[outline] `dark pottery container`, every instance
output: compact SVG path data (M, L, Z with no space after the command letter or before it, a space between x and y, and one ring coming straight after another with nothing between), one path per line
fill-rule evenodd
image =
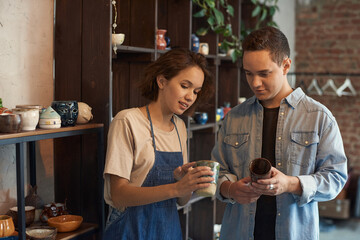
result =
M78 105L77 101L53 101L51 107L60 115L61 119L61 126L64 127L71 126L75 126L77 119L79 111L78 110Z

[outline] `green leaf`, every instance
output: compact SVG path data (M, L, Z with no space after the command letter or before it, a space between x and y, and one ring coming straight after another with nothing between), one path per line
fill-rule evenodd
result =
M195 17L204 17L206 14L206 9L203 9L198 12L192 15Z
M276 8L273 6L272 5L269 9L269 14L270 16L274 16L275 12L276 12Z
M232 25L231 24L227 24L225 27L225 34L227 34L223 36L227 37L232 35Z
M216 19L216 22L220 25L224 25L224 16L222 12L215 8L213 9L212 10L214 14Z
M231 16L233 17L234 15L234 8L230 5L228 5L226 12Z
M221 26L217 26L212 29L215 33L220 34L222 34L223 35L225 31L225 29Z
M225 8L225 0L220 0L220 2L221 6Z
M256 6L254 10L252 12L251 16L254 17L258 15L259 15L260 11L261 11L261 7L259 5L257 6Z
M255 5L257 5L257 0L251 0L251 2Z
M209 29L207 28L201 28L197 30L196 33L198 36L205 36L207 33Z
M215 24L215 18L213 16L209 16L209 18L207 20L208 23L212 28Z
M205 0L206 4L211 8L213 8L211 9L215 8L216 4L215 5L215 0Z
M240 57L235 49L233 52L232 50L230 57L231 55L232 61L232 62L236 62L239 57Z
M259 21L261 22L264 21L267 16L267 9L265 8L263 8L262 15Z

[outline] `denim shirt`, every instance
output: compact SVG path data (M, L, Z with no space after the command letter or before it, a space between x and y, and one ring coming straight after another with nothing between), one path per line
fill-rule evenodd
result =
M318 201L326 201L335 198L343 187L347 179L347 161L340 132L336 120L329 110L320 103L305 95L301 88L298 88L281 101L277 125L275 151L275 163L277 169L287 175L298 177L303 191L301 196L289 193L284 193L276 196L277 212L275 232L277 240L314 240L319 239L319 228ZM220 185L227 180L235 181L249 176L248 168L250 160L261 157L263 117L264 111L256 96L235 107L227 114L219 131L217 142L212 152L212 160L218 161L221 165L218 185L217 198L228 203L225 210L221 228L220 239L253 239L253 234L255 221L256 203L244 204L235 203L223 197L219 192Z

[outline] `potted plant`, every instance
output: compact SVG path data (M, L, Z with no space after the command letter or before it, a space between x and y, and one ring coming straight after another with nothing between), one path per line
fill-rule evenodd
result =
M196 12L193 16L198 18L205 17L208 24L208 26L197 29L196 33L200 36L204 36L211 30L223 36L223 40L220 44L220 48L226 52L230 49L235 50L231 52L231 58L235 63L242 54L241 45L242 40L251 30L257 29L265 24L267 25L278 26L273 20L274 13L280 9L277 7L278 0L251 0L250 2L253 6L251 17L256 20L255 28L253 29L245 29L244 24L242 23L240 36L234 35L230 19L234 16L234 10L233 6L229 4L228 0L193 0L193 4L199 7L200 11Z

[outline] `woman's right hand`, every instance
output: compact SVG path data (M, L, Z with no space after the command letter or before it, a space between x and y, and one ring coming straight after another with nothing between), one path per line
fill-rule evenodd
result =
M189 168L187 173L177 182L175 184L176 189L178 193L178 197L183 197L190 194L195 191L199 189L208 187L212 184L210 182L214 180L213 176L214 174L215 173L211 171L211 168L204 166L198 166L200 167L193 168Z

